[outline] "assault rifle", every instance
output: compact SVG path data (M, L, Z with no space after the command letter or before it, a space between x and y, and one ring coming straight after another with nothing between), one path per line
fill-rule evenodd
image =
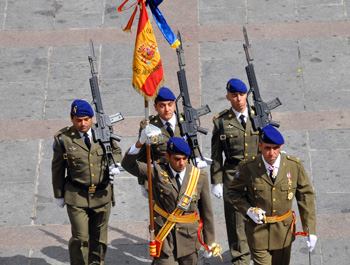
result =
M202 160L205 160L200 150L197 137L197 132L199 132L206 135L208 133L208 129L203 128L198 125L200 122L199 117L208 113L211 111L208 105L206 105L200 108L196 109L192 107L189 94L184 66L185 66L184 51L182 47L182 43L180 33L178 30L177 37L181 44L176 48L178 59L179 67L180 69L177 73L180 91L180 95L176 98L176 111L177 119L180 129L180 133L183 138L187 141L190 147L191 151L191 159L194 165L197 166L195 151L197 149L199 153ZM179 113L178 105L178 101L182 98L183 111L183 115ZM206 160L207 164L210 164L210 161Z
M274 121L271 120L271 110L281 105L282 104L277 97L271 101L267 103L263 101L260 95L259 88L257 82L253 64L252 63L253 60L251 50L251 46L248 39L247 32L243 25L243 31L245 42L243 45L245 52L248 65L245 67L250 87L248 94L252 93L255 110L255 115L251 115L252 120L252 124L254 131L260 130L260 129L269 124L270 124L276 127L280 127L280 122Z
M121 137L113 134L113 129L112 124L124 119L120 112L119 113L109 116L105 114L103 110L101 96L100 94L97 75L98 73L95 66L96 59L92 39L89 44L91 56L88 56L92 76L89 80L92 94L93 102L92 102L95 106L95 112L97 123L96 128L92 128L92 132L93 138L95 142L99 141L102 147L107 160L108 166L110 166L109 159L112 159L114 165L117 167L117 164L114 158L111 146L111 140L121 141Z

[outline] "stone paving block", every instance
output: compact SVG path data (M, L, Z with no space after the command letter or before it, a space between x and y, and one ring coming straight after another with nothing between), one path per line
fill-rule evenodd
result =
M348 187L350 184L350 180L346 177L350 171L349 154L349 150L336 150L331 152L333 156L329 157L329 151L311 151L312 167L313 165L314 185L315 189L319 192L335 192L344 193L348 192Z
M104 109L106 114L111 115L120 111L126 120L131 116L140 116L140 121L145 117L144 102L143 98L132 86L132 79L109 79L100 81L100 91ZM153 102L150 105L150 111L154 112L153 109ZM138 131L135 131L135 137L138 135ZM116 125L118 128L118 123Z
M35 183L38 158L39 145L37 140L25 140L21 141L0 141L1 150L3 150L0 155L0 159L1 163L0 166L2 174L2 183L6 183L14 186L14 189L17 184ZM33 190L26 191L31 194L33 193Z
M273 121L274 119L274 113L278 112L295 111L303 111L305 107L305 103L303 97L304 92L302 84L302 76L297 72L293 74L259 74L259 77L257 77L257 81L259 86L260 94L263 101L267 103L273 100L278 97L282 104L282 105L272 110L271 110ZM252 106L254 101L250 100ZM280 121L282 127L283 125L283 121Z
M349 131L347 130L311 130L313 131L309 131L309 141L311 150L324 150L332 152L334 150L349 150L350 148L350 143L348 140L349 134L348 136Z
M317 205L316 203L317 210L316 210L318 214L331 214L329 215L336 214L346 214L350 213L350 208L348 203L350 198L350 193L348 192L336 192L332 193L322 192L316 192L317 200Z
M235 2L234 8L231 3L231 5L219 5L216 0L214 5L208 6L203 4L199 9L199 21L200 25L212 25L243 24L247 23L246 12L244 2L240 0L240 3Z
M2 210L0 214L0 227L6 226L11 227L16 226L31 225L31 220L34 200L35 182L21 182L9 182L3 183L3 189L6 190L6 193L0 193L0 199L2 203Z
M252 56L254 59L253 63L254 65L256 74L258 79L261 75L272 74L296 74L300 68L298 45L296 40L283 39L281 40L259 40L255 41L251 40L250 42L252 46ZM249 37L249 31L248 34Z
M131 58L133 58L134 45L116 44L112 44L108 45L103 45L102 50L102 57L101 55L102 63L100 73L101 79L105 80L109 79L132 78L132 62Z
M0 82L21 82L36 81L40 81L44 83L47 73L47 53L48 49L45 47L6 47L6 48L0 48L1 64L0 68L2 73L0 78Z
M113 0L108 0L103 2L107 3L105 4L104 15L104 20L103 27L125 28L131 16L134 9L132 8L129 10L123 12L119 12L117 11L119 6L124 2L121 1L117 2ZM132 28L132 32L135 33L137 30L137 22L139 18L139 14L140 12L138 11L135 17L134 23ZM152 28L153 26L154 22L153 24L152 22Z
M298 6L297 13L297 17L296 21L301 22L307 22L330 21L343 21L345 17L344 16L344 8L342 4L331 4L327 5L311 5L307 6L303 5Z
M7 1L7 8L5 26L5 30L52 30L53 28L54 6L54 2L47 0L36 0L30 1L21 0L17 1Z
M274 2L276 3L272 4L268 1L251 0L247 2L248 18L248 24L261 23L284 23L295 22L295 14L294 16L295 9L294 2L292 1Z
M21 249L11 250L5 249L0 248L0 263L3 265L19 265L28 264L29 260L29 249ZM49 263L42 263L45 261L42 259L37 259L35 258L31 260L35 264L45 265L49 265ZM0 243L4 243L6 242L2 242Z
M47 265L45 264L55 265L70 264L69 259L69 253L67 247L59 246L50 246L40 249L33 249L32 252L32 259L39 260L37 261L42 263L36 263L34 264Z
M66 64L86 64L88 68L90 68L88 58L91 54L90 53L89 43L88 41L85 45L81 46L54 46L52 47L52 51L50 57L50 63L53 64L58 64L62 65L62 69L64 69ZM94 43L95 53L96 57L100 57L99 49L100 45L101 44ZM90 73L88 71L87 75ZM93 38L92 41L94 42Z
M55 19L54 26L55 30L71 29L86 28L100 28L102 25L102 18L101 13L95 13L97 12L89 13L75 13L66 12L62 13L58 13L55 15Z
M14 82L0 82L0 90L2 93L0 100L0 104L2 107L2 113L0 117L0 120L38 120L42 119L43 115L44 106L43 104L45 95L44 93L45 89L43 80L39 81L21 82L16 82L13 80Z
M323 264L328 265L338 264L341 265L347 265L349 261L349 255L348 251L350 242L349 238L335 238L337 239L332 239L322 240L321 238L320 245L322 246L323 258Z
M305 109L308 111L331 110L345 110L349 109L348 102L349 104L350 95L350 91L336 91L331 93L328 91L316 91L309 93L305 94ZM333 117L338 120L339 120L339 127L341 122L341 117Z
M347 70L347 66L349 59L349 55L333 55L332 57L328 57L321 60L316 57L306 61L307 60L302 61L302 70L304 82L304 87L306 92L325 91L346 91L350 85L350 81L346 78L348 74ZM326 77L328 78L320 78L320 76Z

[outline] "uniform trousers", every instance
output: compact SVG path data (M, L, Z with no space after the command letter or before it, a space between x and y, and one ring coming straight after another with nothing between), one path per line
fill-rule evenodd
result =
M293 245L291 245L287 247L282 249L274 250L261 250L251 249L251 253L253 258L254 264L255 265L289 265L290 263L291 251L291 246Z
M250 265L250 252L247 240L245 229L245 217L233 207L232 202L231 204L224 195L224 207L226 227L227 234L229 246L232 258L231 263L237 265ZM224 186L224 194L226 194L226 190Z
M72 238L69 241L69 250L70 260L72 265L81 265L104 264L104 260L107 249L107 241L108 223L111 207L111 202L96 208L83 208L70 205L67 205L67 210L71 225Z
M154 258L152 265L197 265L198 257L198 253L197 251L189 255L178 258L175 258L174 255L169 256L169 257L165 255L162 252L159 258Z

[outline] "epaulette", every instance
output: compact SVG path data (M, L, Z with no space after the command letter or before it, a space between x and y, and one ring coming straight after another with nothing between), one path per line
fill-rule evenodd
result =
M70 127L69 126L62 128L62 129L57 132L56 132L55 136L57 136L64 133L69 131L70 129Z
M293 156L287 155L286 154L286 158L289 160L293 161L297 163L301 163L299 158Z
M256 159L256 157L254 156L247 159L244 159L243 162L243 164L248 164L254 162Z
M215 120L216 119L222 116L228 112L228 109L226 109L222 111L216 115L215 115L213 119Z

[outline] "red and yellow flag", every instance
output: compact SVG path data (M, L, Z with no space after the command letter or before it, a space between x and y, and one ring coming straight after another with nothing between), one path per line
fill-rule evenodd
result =
M157 94L158 90L162 87L164 80L163 68L157 44L144 2L143 0L139 0L140 10L140 15L135 45L133 63L133 88L148 100L153 100Z

